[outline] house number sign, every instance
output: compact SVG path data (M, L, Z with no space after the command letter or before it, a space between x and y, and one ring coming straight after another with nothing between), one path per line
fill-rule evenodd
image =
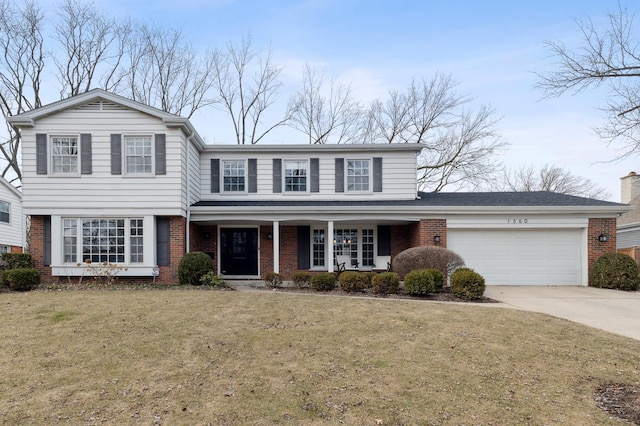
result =
M528 222L528 218L508 218L507 221L508 224L527 224Z

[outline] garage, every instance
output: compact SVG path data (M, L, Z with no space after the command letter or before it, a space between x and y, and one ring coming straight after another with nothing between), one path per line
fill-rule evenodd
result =
M448 229L447 234L447 247L461 255L467 265L483 275L487 285L583 285L583 229L548 229L490 230Z

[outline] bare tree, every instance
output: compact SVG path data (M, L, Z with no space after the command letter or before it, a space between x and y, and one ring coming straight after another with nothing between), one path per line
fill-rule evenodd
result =
M324 72L307 64L303 71L303 87L292 96L289 106L291 117L291 126L305 134L308 138L310 144L343 143L361 142L359 138L361 131L361 119L363 115L363 109L360 103L353 98L350 86L342 84L335 76L331 78L326 88Z
M579 196L598 199L607 199L611 197L610 193L592 181L588 179L574 175L569 171L561 167L548 164L539 168L535 166L531 165L505 171L503 179L501 179L502 185L500 189L504 191L548 191L571 195Z
M547 44L556 62L555 70L547 73L538 73L539 81L536 86L544 91L546 97L556 97L568 92L574 94L590 88L596 88L604 84L609 86L610 96L603 108L607 119L604 125L596 129L598 134L609 144L614 143L619 144L623 152L618 158L640 153L640 64L640 47L637 28L634 21L634 15L619 3L618 12L609 14L608 29L598 29L592 21L576 21L582 40L582 47L572 51L562 42L549 41Z
M253 49L250 37L246 37L238 44L228 42L225 51L216 51L212 60L215 70L215 85L220 101L220 108L227 112L232 121L237 143L242 144L256 144L265 136L274 129L286 123L289 118L287 114L281 119L272 124L262 124L264 112L277 100L278 92L282 84L280 80L281 69L273 65L270 50L266 52L258 52Z
M4 117L12 116L26 111L41 106L40 91L41 77L44 67L44 40L41 31L43 20L43 15L35 2L27 2L20 8L15 7L13 2L3 0L0 4L0 109ZM20 148L20 134L7 124L7 137L0 142L0 152L2 156L1 171L0 175L9 179L15 186L19 186L22 177L18 159Z
M503 168L496 157L506 147L506 143L499 139L496 128L498 120L493 109L487 106L480 106L477 112L473 112L469 105L472 99L467 96L461 96L455 90L456 84L450 76L438 75L431 80L414 81L406 91L391 91L387 102L374 101L367 114L364 124L365 130L364 141L372 143L421 143L426 146L419 159L418 172L418 184L421 190L440 191L449 185L455 185L459 188L474 188L491 179Z

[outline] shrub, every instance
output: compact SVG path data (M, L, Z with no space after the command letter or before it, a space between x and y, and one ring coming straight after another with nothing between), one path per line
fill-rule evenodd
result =
M34 268L18 268L16 269L11 269L7 271L6 279L9 283L10 289L17 291L29 291L36 287L40 284L40 274L38 270Z
M335 287L335 273L326 272L328 273L323 273L315 275L311 280L311 287L318 291L332 291Z
M8 269L4 270L0 270L0 287L9 287L8 275L9 275L10 270Z
M451 290L454 295L462 299L469 300L480 298L484 294L485 288L485 281L482 275L469 268L460 268L454 272L451 277Z
M393 272L383 272L385 273L376 274L372 279L372 284L373 292L377 294L395 294L398 292L400 279L397 273Z
M440 289L444 280L443 274L439 270L432 268L425 268L412 271L405 275L404 284L404 290L406 294L413 295L426 295Z
M217 288L231 288L222 277L223 276L218 275L212 270L202 276L200 280L202 285Z
M344 271L339 276L339 283L340 287L343 291L350 292L363 292L367 287L367 283L371 281L368 276L355 271Z
M608 253L599 257L592 268L591 275L590 285L594 287L624 290L629 291L637 291L640 279L638 271L638 266L632 257L622 253Z
M433 246L424 246L407 249L401 252L393 258L392 270L398 274L400 279L404 279L409 272L420 269L431 268L439 270L443 275L447 276L453 272L457 268L464 266L464 260L456 253L441 247Z
M281 274L274 272L268 272L265 276L265 285L270 288L279 288L282 284L283 280L283 276Z
M8 263L9 269L30 268L34 267L32 259L31 254L25 253L2 253L2 260Z
M202 284L201 280L202 276L214 270L211 258L206 253L200 252L189 252L183 256L178 267L178 272L179 280L181 285L192 285L196 286Z
M296 271L292 276L292 280L295 286L300 289L310 286L312 275L310 272L304 271Z
M378 275L378 273L373 271L367 271L365 272L361 272L361 275L365 276L367 278L366 285L367 288L371 288L372 286L373 278Z

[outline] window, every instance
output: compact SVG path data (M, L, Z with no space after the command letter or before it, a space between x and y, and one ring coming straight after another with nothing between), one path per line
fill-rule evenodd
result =
M148 174L152 173L152 144L150 136L137 136L135 137L125 136L125 169L127 174Z
M79 156L78 138L69 136L55 136L51 138L51 172L55 174L69 174L78 173Z
M347 174L346 178L347 184L347 191L369 191L370 164L369 160L347 160Z
M246 169L244 161L235 161L223 160L223 192L245 192Z
M307 192L307 160L285 160L285 192Z
M312 267L321 267L325 266L325 229L313 229L312 242Z
M83 219L65 218L62 223L63 239L63 262L68 263L77 263L80 258L83 262L88 259L93 263L128 263L143 263L143 219L107 218L87 218ZM78 241L81 234L81 242Z
M4 245L0 245L0 253L9 253L9 246Z
M334 255L349 255L353 266L357 265L367 267L374 265L375 242L374 235L374 229L367 228L357 229L334 229Z
M0 201L0 222L10 223L10 203L4 201Z

